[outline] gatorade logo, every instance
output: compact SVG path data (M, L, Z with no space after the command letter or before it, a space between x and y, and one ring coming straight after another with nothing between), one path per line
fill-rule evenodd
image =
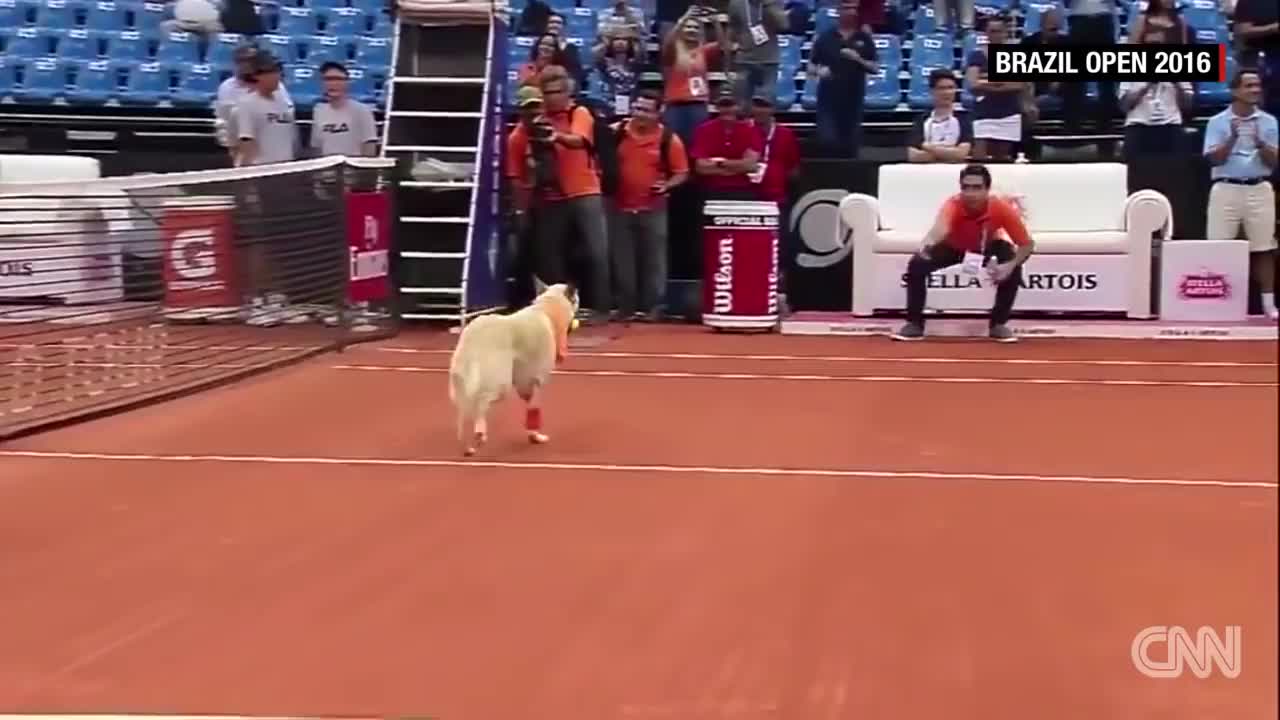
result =
M191 229L179 232L171 242L170 251L170 262L175 274L186 280L199 280L211 277L217 273L217 259L214 251L215 235L211 229Z

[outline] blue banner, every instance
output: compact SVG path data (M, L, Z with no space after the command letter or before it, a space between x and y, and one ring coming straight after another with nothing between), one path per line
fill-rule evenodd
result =
M506 23L501 17L493 16L488 51L489 59L486 78L485 105L478 138L479 145L475 179L474 202L468 245L468 269L465 288L464 310L470 312L504 306L506 302L505 244L502 235L502 217L500 205L501 182L505 153L504 120L503 110L506 105L507 82Z

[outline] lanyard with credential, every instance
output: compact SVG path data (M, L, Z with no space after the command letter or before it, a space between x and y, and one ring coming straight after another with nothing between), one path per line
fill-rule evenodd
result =
M770 129L765 141L762 156L760 160L762 164L768 162L772 143L777 126L775 121L775 124L771 125Z

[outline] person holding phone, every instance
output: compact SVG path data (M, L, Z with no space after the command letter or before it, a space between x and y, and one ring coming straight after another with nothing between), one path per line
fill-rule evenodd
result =
M992 180L989 170L982 164L969 164L960 171L960 192L945 201L932 228L924 240L920 250L910 259L907 269L907 323L890 337L895 340L911 341L924 339L924 314L929 274L961 263L966 274L996 286L995 300L989 323L989 337L999 342L1016 342L1017 338L1007 326L1022 278L1022 266L1034 251L1034 243L1016 206L1011 201L990 195Z
M1261 79L1257 70L1245 68L1234 74L1229 83L1232 101L1229 107L1211 118L1205 130L1203 154L1211 165L1212 186L1208 200L1206 238L1212 240L1236 240L1242 228L1249 242L1252 273L1259 286L1264 314L1272 320L1280 319L1275 294L1276 211L1274 189L1269 178L1277 169L1277 146L1280 142L1277 118L1259 108L1262 94Z

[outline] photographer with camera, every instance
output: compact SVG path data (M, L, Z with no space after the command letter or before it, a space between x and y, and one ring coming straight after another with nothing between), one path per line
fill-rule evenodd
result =
M589 109L572 103L570 78L563 67L549 65L540 75L542 112L538 114L533 95L520 95L520 102L527 111L508 138L507 174L514 182L517 211L531 229L533 265L540 279L549 284L569 281L570 250L566 241L574 227L583 243L590 275L588 283L577 283L590 289L585 306L591 309L584 322L607 319L611 296L609 260L604 208L597 160L592 143L595 119Z

